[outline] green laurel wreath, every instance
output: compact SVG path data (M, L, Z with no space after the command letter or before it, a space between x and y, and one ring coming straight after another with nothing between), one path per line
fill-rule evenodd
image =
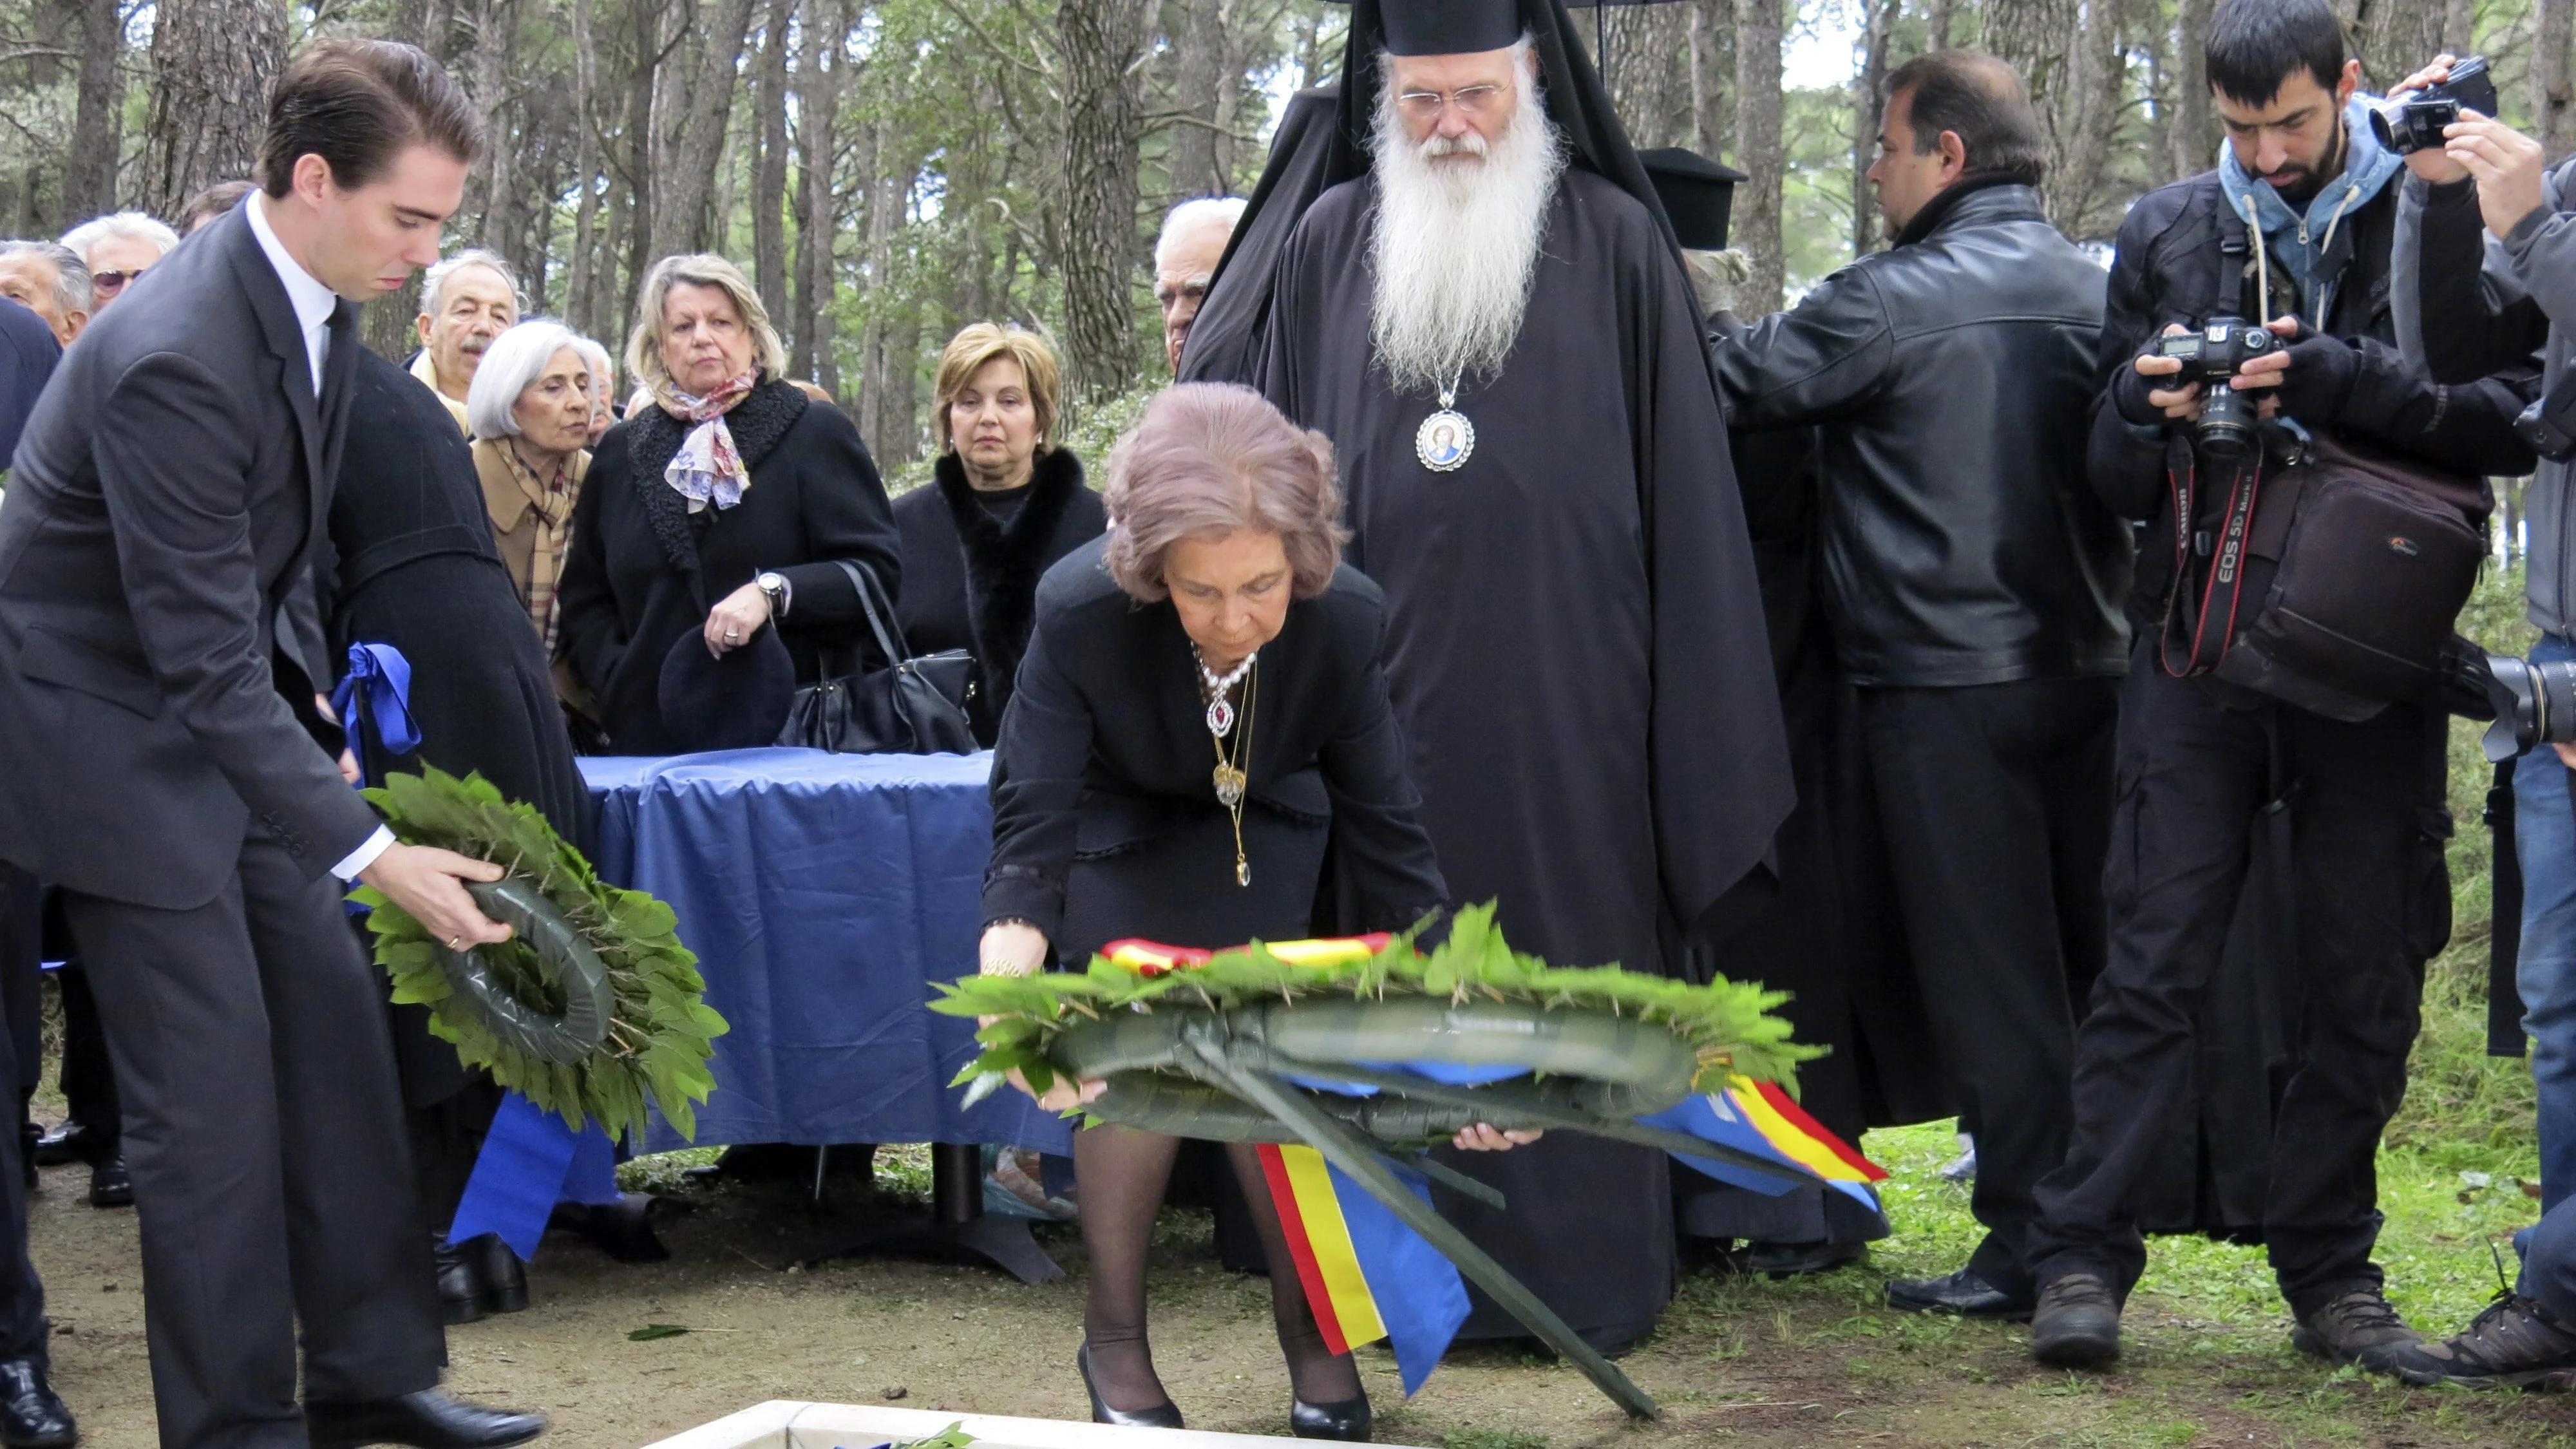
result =
M1217 953L1203 965L1147 976L1098 955L1084 974L977 975L936 987L943 995L930 1008L943 1014L998 1018L976 1034L985 1050L951 1082L988 1094L1015 1068L1041 1093L1057 1072L1048 1050L1062 1030L1118 1010L1149 1012L1158 1004L1219 1010L1262 1002L1320 998L1444 997L1455 1003L1529 1003L1545 1009L1633 1017L1663 1026L1691 1045L1699 1065L1698 1090L1716 1090L1732 1073L1794 1087L1796 1064L1824 1055L1826 1049L1792 1042L1790 1024L1771 1013L1789 994L1722 978L1701 985L1609 967L1560 969L1507 946L1489 903L1459 910L1446 940L1426 954L1414 950L1415 931L1396 936L1373 958L1348 964L1302 965L1282 960L1260 943Z
M647 1125L647 1097L683 1136L694 1139L694 1109L715 1087L705 1062L729 1024L705 1002L695 956L679 942L673 910L649 894L607 885L532 805L508 801L477 773L461 779L429 767L420 775L396 774L366 794L399 839L501 864L550 901L605 966L613 1006L604 1039L577 1062L544 1061L500 1038L458 995L439 959L444 949L415 918L368 886L351 896L369 909L377 961L391 977L393 1001L428 1006L432 1033L456 1046L460 1058L579 1129L586 1116L615 1136ZM533 1013L563 1015L568 997L554 967L516 937L474 953L501 992Z

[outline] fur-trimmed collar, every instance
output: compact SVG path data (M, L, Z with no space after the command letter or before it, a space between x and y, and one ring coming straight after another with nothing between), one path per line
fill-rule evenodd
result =
M687 510L687 501L665 481L664 472L693 425L648 402L626 421L633 430L628 449L634 486L656 539L673 569L685 574L697 572L697 524ZM756 488L758 466L811 404L809 396L790 382L767 378L746 395L724 417L745 468L753 470ZM715 510L700 516L711 521Z
M1071 451L1058 447L1035 458L1030 488L1018 511L1006 525L980 504L956 454L944 452L934 464L934 478L959 537L964 566L969 624L984 682L981 698L989 720L998 721L1033 629L1036 586L1047 565L1049 549L1069 508L1086 486L1082 464Z

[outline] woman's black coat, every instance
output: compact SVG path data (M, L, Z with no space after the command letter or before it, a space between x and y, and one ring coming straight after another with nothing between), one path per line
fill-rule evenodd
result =
M1081 462L1070 451L1060 448L1037 456L1025 495L1006 524L981 505L955 453L943 454L935 464L934 483L895 500L892 510L901 536L904 586L900 614L905 640L916 655L965 648L976 658L977 687L967 706L978 744L993 746L1033 624L1037 583L1055 562L1104 531L1107 517L1099 497L1086 487Z
M1375 584L1344 566L1321 596L1292 603L1280 634L1261 650L1250 714L1249 800L1242 821L1251 883L1237 886L1232 823L1213 792L1214 753L1189 640L1171 603L1137 604L1108 576L1098 539L1057 563L1037 590L1037 619L991 773L996 841L983 892L985 919L1023 918L1047 935L1061 962L1076 969L1104 943L1131 936L1202 949L1312 935L1326 846L1332 847L1337 898L1352 902L1352 917L1324 929L1390 930L1408 927L1447 900L1381 667L1385 604Z
M784 574L794 590L787 616L779 625L800 685L822 678L822 647L835 653L866 635L856 590L832 560L848 560L872 571L894 597L902 568L890 507L874 463L854 426L833 406L814 402L789 382L763 382L727 414L727 425L753 480L736 507L691 513L662 475L690 427L658 407L646 407L602 436L576 509L560 596L562 646L596 698L612 749L623 755L663 755L682 750L661 721L657 689L663 662L676 639L703 629L708 608L767 569Z
M495 545L471 454L437 395L393 364L362 352L353 381L347 441L328 517L329 551L322 575L337 674L355 642L399 648L411 669L408 703L421 740L415 753L392 756L361 730L363 763L370 782L429 765L460 777L478 772L510 799L532 804L577 848L589 850L593 808L574 756L542 646ZM428 1037L424 1009L397 1006L395 1038L408 1102L417 1107L442 1100L470 1080L451 1046Z

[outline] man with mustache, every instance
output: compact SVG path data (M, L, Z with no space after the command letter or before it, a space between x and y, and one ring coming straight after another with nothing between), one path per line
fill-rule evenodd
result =
M1678 974L1689 968L1684 943L1731 886L1761 868L1791 799L1783 731L1724 420L1697 306L1664 215L1558 0L1357 0L1328 174L1280 258L1259 384L1289 416L1330 436L1342 468L1353 561L1386 592L1386 664L1431 837L1458 902L1495 901L1512 943L1555 962ZM1502 1161L1454 1164L1502 1190L1504 1212L1440 1191L1439 1207L1599 1349L1620 1352L1649 1332L1674 1281L1673 1233L1666 1165L1658 1153L1574 1134L1557 1134ZM1481 1301L1463 1336L1519 1336L1515 1322Z
M464 404L481 357L493 340L517 322L520 310L518 285L505 259L486 249L469 249L428 269L424 274L421 309L415 324L422 348L410 365L412 375L439 394L463 433L472 436Z

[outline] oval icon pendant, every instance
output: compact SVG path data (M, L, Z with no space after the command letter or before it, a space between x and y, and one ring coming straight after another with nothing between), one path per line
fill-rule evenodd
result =
M1426 469L1436 472L1453 472L1463 465L1471 455L1475 444L1475 431L1471 422L1462 414L1452 409L1444 408L1425 418L1417 430L1416 445L1418 459Z
M1221 739L1229 735L1235 721L1235 711L1229 700L1221 696L1208 705L1206 713L1207 726L1213 735Z

